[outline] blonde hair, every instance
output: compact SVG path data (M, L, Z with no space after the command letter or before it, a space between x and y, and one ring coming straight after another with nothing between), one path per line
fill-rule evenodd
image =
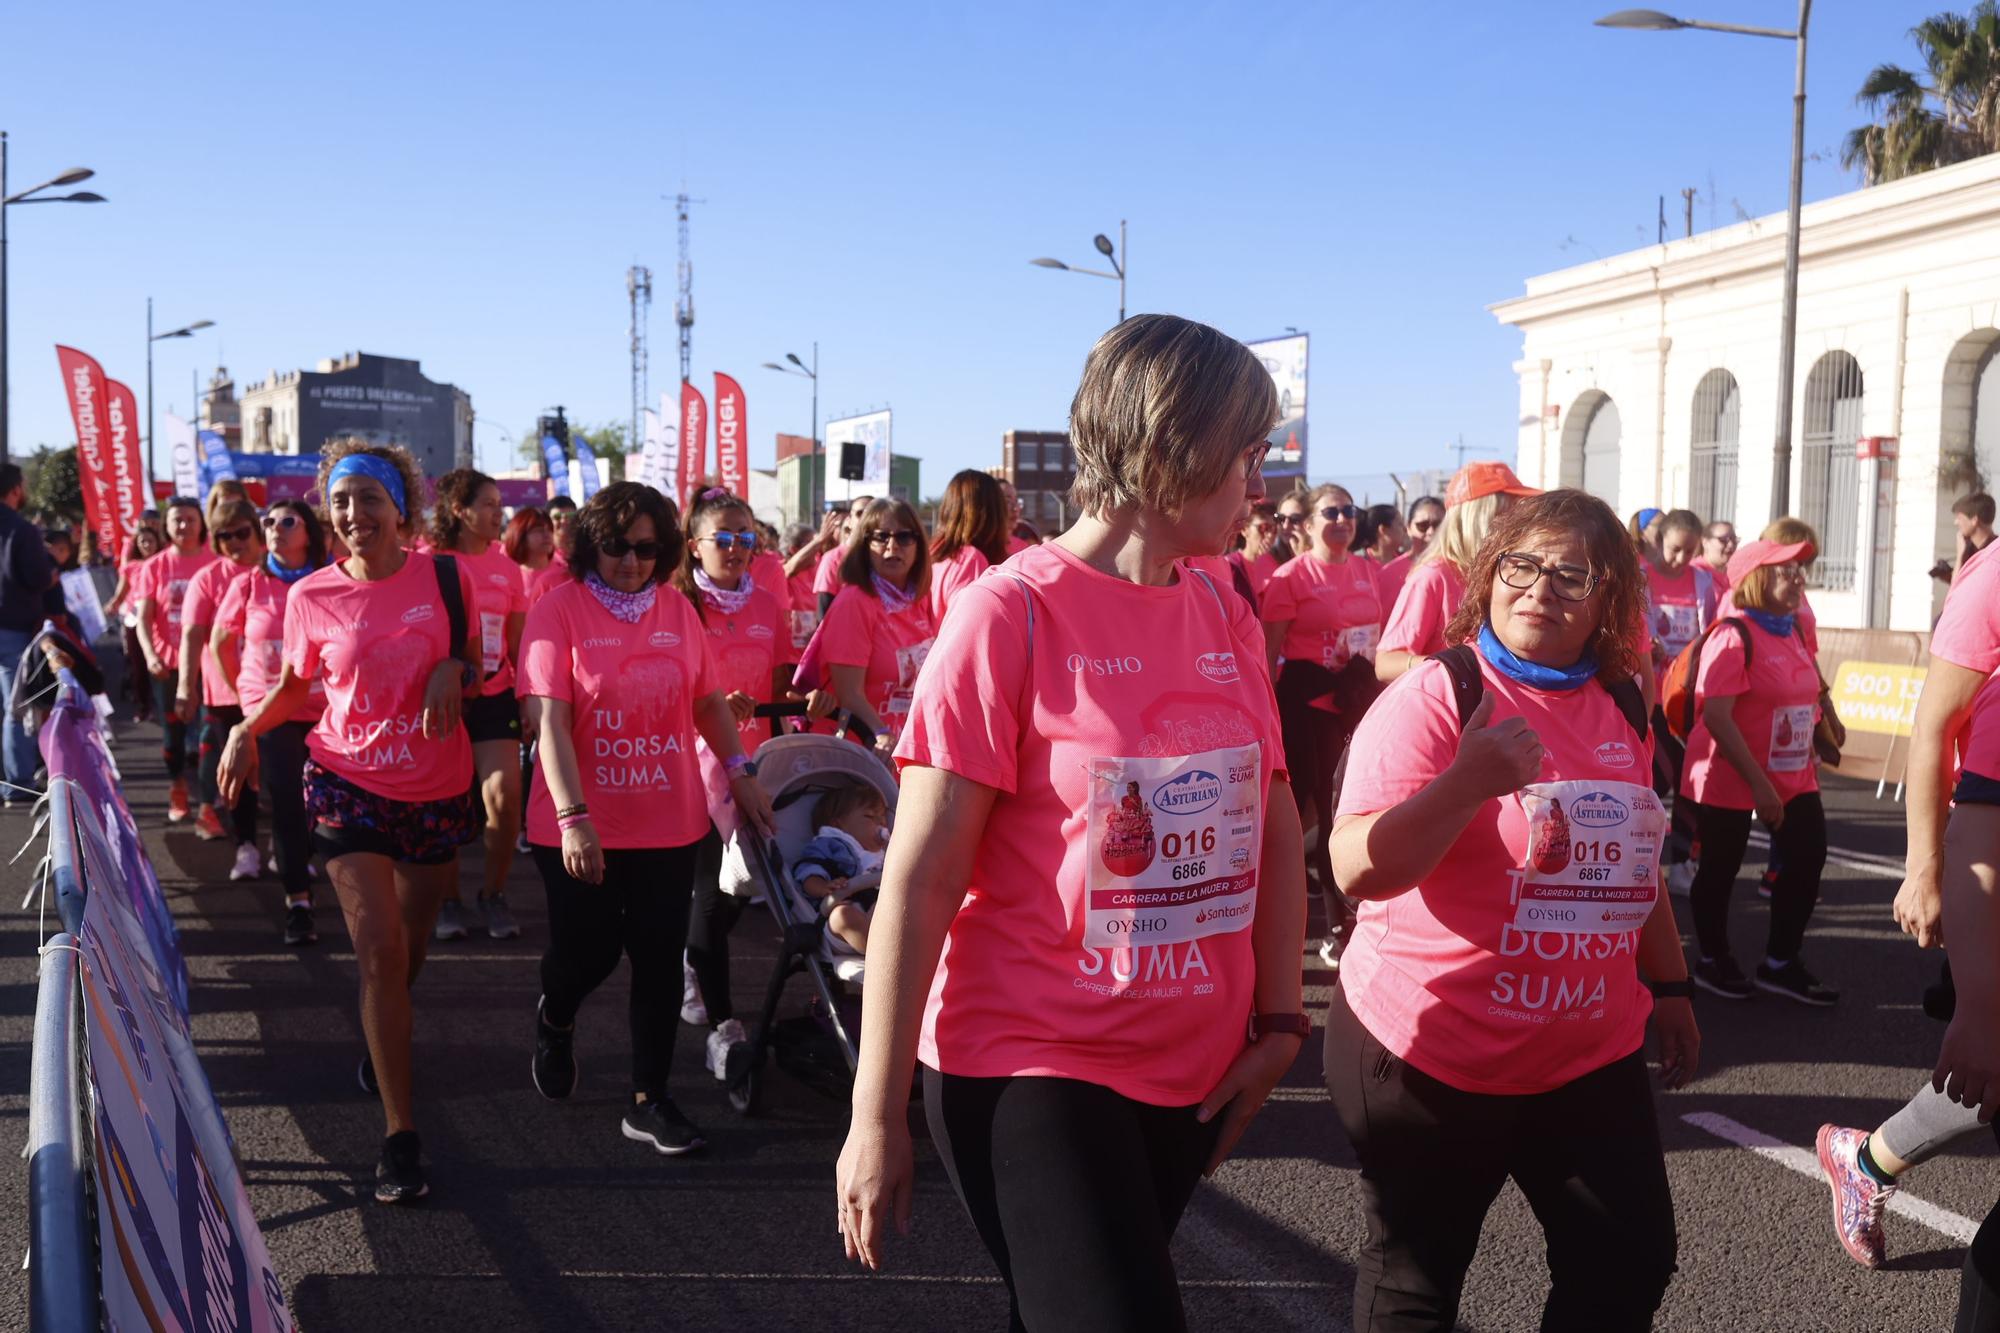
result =
M1773 606L1772 584L1775 566L1764 565L1751 569L1731 588L1731 603L1739 609L1770 610ZM1817 534L1810 524L1796 517L1785 516L1771 521L1760 534L1760 540L1769 540L1783 544L1808 543L1812 549L1799 564L1809 565L1816 557L1818 543Z
M1474 565L1477 554L1498 517L1510 507L1517 497L1504 493L1496 493L1446 507L1445 515L1429 545L1413 564L1448 563L1462 576L1468 575Z
M1142 505L1175 517L1191 503L1222 488L1231 467L1242 467L1245 452L1268 435L1278 418L1275 384L1263 365L1245 346L1208 326L1170 315L1139 315L1105 332L1090 351L1070 412L1070 433L1077 466L1071 502L1092 516L1127 505Z

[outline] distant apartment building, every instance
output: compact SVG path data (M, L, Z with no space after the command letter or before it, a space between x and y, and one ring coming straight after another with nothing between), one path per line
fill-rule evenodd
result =
M246 386L239 401L243 451L251 453L316 454L331 440L349 436L406 447L429 476L439 476L471 457L473 410L469 394L455 386L426 379L418 361L356 352L337 359L322 359L314 371L270 372L264 381Z
M992 474L1012 484L1021 502L1023 517L1046 535L1065 527L1074 513L1068 497L1075 477L1075 460L1067 431L1013 431L1004 433L1002 463Z

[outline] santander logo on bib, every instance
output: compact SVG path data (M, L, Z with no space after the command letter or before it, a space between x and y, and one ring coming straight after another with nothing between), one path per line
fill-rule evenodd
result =
M1204 677L1218 684L1233 683L1241 679L1234 652L1205 653L1196 659L1195 668Z
M1598 763L1604 767L1623 770L1632 768L1636 761L1634 754L1628 745L1618 740L1602 744L1595 749L1594 756Z

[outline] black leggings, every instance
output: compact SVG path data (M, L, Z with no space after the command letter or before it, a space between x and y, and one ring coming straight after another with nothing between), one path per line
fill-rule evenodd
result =
M1797 957L1817 900L1827 849L1825 817L1820 795L1817 791L1801 794L1786 804L1783 822L1772 834L1773 860L1777 866L1765 954L1784 963ZM1691 891L1692 913L1700 952L1706 959L1731 955L1727 928L1730 891L1744 860L1753 812L1696 804L1695 813L1701 852Z
M711 1025L719 1025L734 1016L730 990L730 966L728 938L743 912L743 900L720 891L719 881L724 844L719 832L712 828L697 848L692 904L686 947L687 959L694 972Z
M682 1000L681 960L686 941L694 864L699 842L680 847L605 850L603 883L594 885L575 880L563 869L561 849L534 844L532 854L546 886L550 939L540 965L545 1019L559 1028L573 1024L582 1001L615 971L622 952L633 962L629 1007L633 1090L655 1101L665 1097Z
M1356 1268L1354 1333L1398 1333L1454 1327L1463 1284L1488 1210L1509 1176L1515 1180L1542 1225L1552 1282L1540 1328L1601 1333L1648 1329L1674 1270L1678 1240L1654 1104L1642 1053L1636 1052L1545 1093L1508 1096L1464 1092L1412 1068L1374 1040L1337 988L1329 1008L1324 1054L1325 1079L1339 1119L1359 1159L1367 1237Z
M1221 1119L1198 1125L1195 1106L1163 1107L1136 1102L1097 1084L1050 1077L975 1078L947 1075L926 1066L921 1077L930 1132L954 1187L1010 1289L1012 1330L1092 1329L1094 1333L1179 1330L1187 1327L1169 1247L1172 1236L1216 1141Z
M190 719L169 720L174 708L178 684L178 673L171 673L150 677L155 714L163 729L163 757L170 779L177 781L183 777L188 763ZM146 669L142 661L139 668L142 672Z
M1304 829L1308 831L1307 866L1317 875L1329 934L1340 934L1351 914L1335 884L1328 843L1334 815L1335 775L1353 731L1372 696L1372 662L1356 657L1338 674L1312 663L1288 662L1282 666L1276 693L1280 708L1281 732L1295 800ZM1313 706L1313 699L1330 695L1343 710L1338 714ZM1358 682L1359 671L1370 672L1367 683Z
M312 725L299 720L282 724L257 739L261 788L269 799L276 852L287 901L311 901L312 897L307 869L311 853L310 840L311 818L306 809L303 785L303 771L307 753L306 740Z
M1962 1265L1960 1291L1954 1333L2000 1333L2000 1203L1996 1203L1978 1229ZM2000 1138L2000 1121L1996 1121L1993 1132Z
M230 731L244 716L242 709L235 705L212 705L204 708L199 745L200 780L202 800L220 808L219 773L220 759ZM231 811L233 835L238 846L257 840L259 808L258 787L247 784Z

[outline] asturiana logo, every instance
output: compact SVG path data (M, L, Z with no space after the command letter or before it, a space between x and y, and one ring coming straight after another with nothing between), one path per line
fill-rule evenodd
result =
M1197 812L1219 802L1222 796L1222 784L1217 776L1204 770L1194 769L1183 773L1163 784L1154 791L1152 802L1155 808L1166 814L1177 815Z
M1569 816L1576 825L1595 828L1608 828L1623 824L1629 818L1629 811L1624 803L1607 792L1593 791L1575 800L1570 807Z
M648 641L651 646L668 648L678 646L681 641L680 636L670 631L656 631L650 635Z
M431 605L427 603L410 607L399 617L404 624L416 624L425 622L433 618L436 609Z
M1218 684L1237 682L1240 676L1234 652L1205 653L1196 659L1195 666L1197 671L1206 678Z
M1598 746L1594 752L1597 762L1603 767L1620 770L1631 769L1636 761L1630 747L1623 742L1613 741Z

